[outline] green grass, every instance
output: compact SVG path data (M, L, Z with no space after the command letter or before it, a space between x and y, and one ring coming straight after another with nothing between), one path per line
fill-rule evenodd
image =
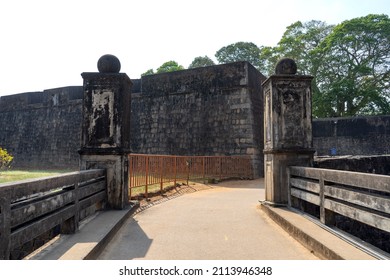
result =
M8 170L4 171L0 171L0 183L4 183L22 180L29 179L51 176L67 172L72 172L69 170Z

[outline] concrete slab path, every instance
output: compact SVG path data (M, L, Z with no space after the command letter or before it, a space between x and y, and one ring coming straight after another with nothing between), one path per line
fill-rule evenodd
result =
M272 260L310 260L319 259L270 219L259 207L259 200L264 200L264 186L263 179L247 181L227 181L210 187L210 189L184 195L149 208L129 218L105 248L98 258L105 260L124 260L128 259L177 260L209 260L261 259Z

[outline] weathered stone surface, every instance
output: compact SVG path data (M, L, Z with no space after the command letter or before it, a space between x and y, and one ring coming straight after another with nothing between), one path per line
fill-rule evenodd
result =
M119 73L121 66L119 59L115 56L114 55L106 54L107 55L103 55L98 61L97 66L99 72L102 73Z
M106 73L81 73L84 80L83 121L81 142L83 152L87 149L105 149L110 148L115 150L119 153L128 152L130 144L130 120L131 92L132 82L126 74L120 73L116 74Z
M7 149L14 157L13 167L39 168L65 168L78 169L79 157L77 151L80 144L81 122L81 103L83 94L82 87L77 86L52 89L41 92L25 93L0 97L0 146Z
M80 220L84 218L80 213L93 206L97 210L101 204L103 206L106 199L106 185L105 170L91 170L83 172L75 172L54 176L44 179L34 179L2 184L0 191L0 259L17 258L23 257L32 250L37 248L36 245L40 246L43 242L49 240L42 240L43 236L53 234L53 229L58 228L57 233L74 233L77 229Z
M297 72L297 66L294 60L289 58L283 58L277 62L275 69L275 74L280 75L284 74L285 75L295 75Z
M287 178L287 167L291 165L310 166L312 165L314 151L312 147L312 127L311 104L311 76L281 75L272 75L263 83L264 99L264 165L266 196L267 203L274 205L287 205L289 200L289 188ZM287 74L295 61L286 60L279 63L277 67L283 68L284 73L278 74Z
M142 93L133 93L132 110L133 116L131 126L132 141L131 150L135 153L167 154L182 155L247 155L251 150L257 176L262 176L263 169L261 152L263 148L263 130L261 81L265 78L249 63L241 62L229 64L147 76L142 77Z
M262 158L263 142L263 112L262 94L258 93L260 74L249 65L247 73L243 62L189 70L168 74L155 75L132 81L133 99L131 107L132 138L130 147L134 153L167 153L210 154L247 154L247 149L254 149L254 155L258 154ZM25 93L0 97L0 146L7 149L14 157L13 166L29 168L66 168L79 169L79 156L77 152L80 147L82 115L82 107L83 89L81 85L47 90L40 92ZM312 120L313 138L313 146L319 155L329 155L331 149L335 148L336 155L351 155L390 154L390 116L317 119ZM257 167L263 171L262 163L264 159L253 158L254 162L258 161ZM152 83L161 83L160 86Z
M264 138L266 151L308 149L312 149L312 131L311 108L311 76L281 76L273 75L264 84L264 110L267 115L265 117L265 131Z
M100 168L107 170L107 203L109 207L116 209L124 209L128 204L128 179L127 156L130 151L130 120L131 92L132 82L126 74L122 73L81 73L84 80L83 117L80 156L80 166L81 170Z
M353 171L358 172L378 174L386 175L390 175L390 155L380 155L376 156L375 155L371 156L345 156L323 157L316 157L314 163L316 167L321 168L340 170Z
M317 155L331 155L331 150L334 150L335 155L375 155L390 154L390 116L374 116L370 117L354 117L338 118L318 119L313 121L313 144L317 151Z

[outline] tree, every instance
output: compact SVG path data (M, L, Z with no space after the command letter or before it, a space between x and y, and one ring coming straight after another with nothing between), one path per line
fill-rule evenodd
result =
M142 74L140 75L143 76L150 75L154 74L154 70L152 69L150 69L148 70Z
M282 57L278 52L276 47L269 47L264 46L260 47L260 53L259 60L260 60L258 68L257 68L263 75L268 76L274 74L276 64L281 57Z
M236 42L238 43L231 44L222 48L216 52L215 56L219 63L227 63L241 61L247 61L257 68L260 66L260 49L254 43L248 42Z
M320 59L317 48L330 33L333 29L333 25L327 25L325 22L313 20L305 23L298 21L287 27L287 28L280 41L275 49L276 55L279 59L283 57L288 57L294 59L299 66L299 74L308 75L315 75L317 71L318 65Z
M214 61L210 58L207 56L202 56L204 57L198 56L200 57L196 57L188 67L189 69L193 68L209 66L215 65Z
M321 57L317 72L319 92L318 102L328 103L316 109L321 116L350 116L364 114L368 115L377 114L390 114L390 21L388 15L369 15L367 16L345 21L335 27L329 35L325 38L317 49L317 54Z
M260 54L260 65L259 70L266 74L273 74L275 63L282 57L291 57L297 62L299 74L305 74L314 76L312 84L313 96L313 117L331 117L378 114L390 114L389 74L390 68L390 24L388 15L369 15L346 21L336 26L328 25L320 21L311 21L304 23L298 21L288 27L276 47L262 47Z
M185 68L177 63L178 62L173 61L169 61L164 63L158 68L157 69L156 73L161 73L177 71L185 69Z
M6 151L8 150L2 149L0 146L0 170L7 168L9 168L11 163L13 159L13 157Z
M313 106L313 116L322 117L326 116L329 110L329 100L322 95L318 84L321 84L322 77L318 71L319 67L323 64L323 52L319 50L319 46L332 31L334 27L333 25L328 25L324 22L313 20L305 23L298 21L288 26L277 46L273 50L271 58L274 65L280 58L287 57L294 59L298 66L298 74L311 75L314 77L312 83L313 98L312 102Z

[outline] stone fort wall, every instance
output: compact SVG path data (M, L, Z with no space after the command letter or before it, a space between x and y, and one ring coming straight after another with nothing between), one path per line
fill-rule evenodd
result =
M139 80L133 80L131 115L131 152L136 153L190 155L251 155L256 176L263 176L263 123L262 119L263 111L261 82L266 78L247 62L238 62L229 64L192 69L170 73L146 76ZM0 97L0 146L6 148L14 157L14 167L59 168L78 169L82 113L82 104L83 88L78 86L46 90L42 92L25 93Z
M82 112L82 103L83 91L82 87L77 86L46 90L42 92L32 92L0 97L0 146L8 150L14 157L14 166L21 168L70 168L74 169L78 167L79 159L77 151L80 147L80 143Z
M131 151L152 154L202 155L247 155L252 157L255 171L257 175L263 175L263 124L262 120L263 108L261 83L265 78L253 66L246 62L240 62L218 66L205 67L170 73L146 76L142 78L140 93L132 94L132 114L131 122L132 140Z
M313 120L313 145L317 151L317 155L331 155L331 149L334 149L335 155L377 155L390 154L390 116L368 116L366 117L359 117L337 118L321 119Z
M147 76L139 80L133 80L131 123L131 149L133 153L192 155L251 155L257 175L263 176L263 104L261 83L265 78L251 64L244 62L234 63ZM83 91L82 86L74 86L0 97L0 145L14 155L14 167L37 168L63 168L78 169L82 114L82 103ZM313 143L318 155L328 155L334 147L337 155L366 155L390 153L390 116L378 116L313 120Z

